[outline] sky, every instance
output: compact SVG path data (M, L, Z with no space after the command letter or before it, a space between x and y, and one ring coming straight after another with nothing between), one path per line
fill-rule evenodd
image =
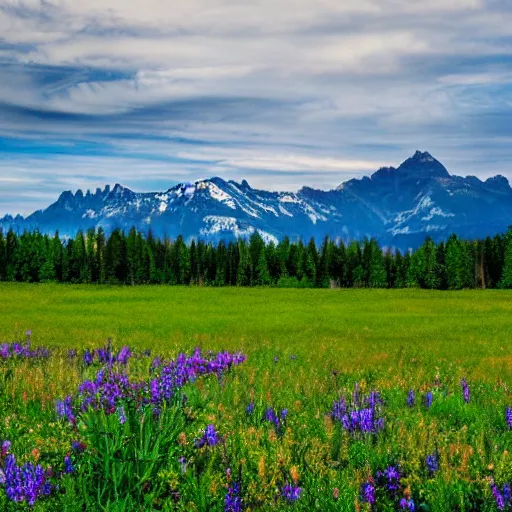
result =
M512 3L507 0L253 0L244 3L237 0L0 0L0 214L28 214L55 201L63 190L86 190L118 182L136 191L162 191L180 182L216 176L239 181L246 179L255 188L294 191L304 185L330 190L350 178L369 174L384 165L397 165L418 150L429 151L453 174L485 178L499 173L512 180Z

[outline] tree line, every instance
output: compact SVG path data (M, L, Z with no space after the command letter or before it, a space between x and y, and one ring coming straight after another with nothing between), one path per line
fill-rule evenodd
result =
M266 243L256 231L249 239L214 244L194 240L188 245L180 235L175 240L154 238L151 233L144 235L133 228L127 233L116 229L108 236L100 229L77 233L74 238L62 240L57 232L54 236L28 231L18 235L12 229L5 234L0 231L0 281L85 283L197 285L215 286L343 287L403 288L414 287L432 289L497 288L512 288L512 228L505 234L474 241L463 240L453 235L445 242L436 243L429 237L417 250L404 252L390 249L383 250L375 239L346 242L325 238L319 247L312 238L306 245L302 241L292 242L286 237L279 244Z

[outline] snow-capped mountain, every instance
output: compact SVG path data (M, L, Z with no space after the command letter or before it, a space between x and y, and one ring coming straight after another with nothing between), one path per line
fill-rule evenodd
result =
M214 241L245 237L257 230L266 241L276 242L286 235L293 239L315 237L319 242L325 235L345 240L375 237L384 245L406 248L419 246L428 235L437 240L446 238L453 232L465 238L483 237L505 231L512 222L512 190L506 178L500 175L483 181L473 176L465 177L451 176L442 164L429 154L418 152L398 167L381 168L369 177L347 181L334 190L324 191L305 187L297 192L271 192L251 188L247 182L226 181L217 177L179 185L159 193L136 193L118 184L113 188L97 189L95 193L63 192L57 201L44 210L37 211L26 218L7 216L0 220L0 229L35 229L53 234L57 229L61 236L72 236L79 230L101 227L108 233L116 228L129 229L132 225L145 232L151 229L154 235L175 237L181 233L186 239L197 238Z

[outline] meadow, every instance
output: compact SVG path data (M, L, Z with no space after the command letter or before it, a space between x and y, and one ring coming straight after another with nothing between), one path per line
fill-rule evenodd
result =
M346 290L139 286L135 287L1 284L0 289L0 339L9 345L0 346L0 509L5 510L189 510L206 511L275 510L362 510L489 511L511 509L512 452L512 397L509 389L512 377L512 295L508 291Z

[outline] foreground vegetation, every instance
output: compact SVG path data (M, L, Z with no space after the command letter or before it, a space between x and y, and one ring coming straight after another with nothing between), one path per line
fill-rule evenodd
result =
M0 442L9 441L0 454L4 477L13 456L26 475L44 473L29 490L36 495L33 510L192 510L205 511L266 510L369 510L490 511L510 509L508 484L512 481L512 417L510 393L512 350L508 337L512 329L512 302L508 291L441 292L414 290L287 290L221 288L69 286L4 284L0 288L0 336L7 341L19 340L21 344L0 347ZM5 485L0 490L1 510L30 509L28 499L13 501ZM173 396L163 397L169 367L188 377L172 384ZM193 352L196 345L202 348L202 357L217 364L212 366ZM113 337L111 346L103 346L108 337ZM177 359L182 350L189 355Z
M437 245L430 237L416 251L383 250L374 239L347 243L325 238L319 249L312 238L306 246L302 241L292 243L286 237L277 245L265 242L258 232L254 233L249 240L240 239L236 242L214 244L192 241L188 246L180 235L176 240L158 240L149 235L145 237L133 227L128 234L116 229L107 238L101 228L85 233L79 232L74 239L62 241L57 232L53 238L36 232L26 232L19 236L11 229L5 236L0 232L0 281L130 284L152 284L230 286L274 286L290 288L327 287L349 287L394 288L417 287L429 289L512 288L512 229L506 234L475 241L461 240L455 235Z

